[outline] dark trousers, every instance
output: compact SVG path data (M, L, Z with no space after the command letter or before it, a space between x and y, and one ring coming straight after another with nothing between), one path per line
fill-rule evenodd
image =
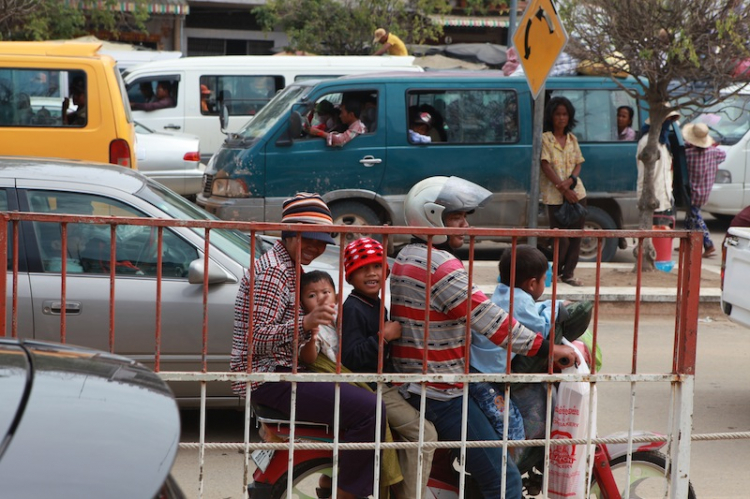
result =
M581 243L581 237L572 238L562 237L559 240L558 274L561 275L563 280L569 279L574 277L575 270L578 263ZM585 222L585 217L582 217L579 222L569 227L564 227L559 224L555 218L554 213L561 205L547 205L548 212L549 224L551 229L583 229ZM578 201L583 207L587 206L586 198L583 198Z
M466 452L466 471L471 474L485 498L500 498L502 492L501 481L503 454L503 449L498 447L490 448L468 448ZM461 441L462 396L446 400L426 399L425 417L433 422L440 441ZM469 397L468 405L467 440L499 440L497 432L474 399ZM506 455L506 499L522 499L522 482L520 473L514 462ZM420 397L413 394L406 400L416 409L420 409ZM452 456L458 457L460 449L452 449Z
M342 442L374 442L376 424L376 394L343 382L340 386L340 437ZM373 494L374 474L374 450L340 451L338 487L361 498ZM297 383L296 419L328 424L333 428L334 416L334 383L324 383ZM289 414L291 409L291 382L269 382L261 385L252 392L253 400L284 413ZM386 418L385 406L382 406L381 442L384 436Z

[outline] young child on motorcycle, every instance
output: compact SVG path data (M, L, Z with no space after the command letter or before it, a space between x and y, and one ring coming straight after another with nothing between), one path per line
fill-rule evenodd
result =
M300 280L301 306L306 314L318 305L329 305L335 308L337 304L335 286L332 277L324 271L316 270L303 273ZM332 362L336 362L338 346L338 334L335 327L336 317L334 316L333 324L323 324L313 329L311 339L300 348L300 360L309 365L313 365L317 359L318 353L322 353Z
M331 324L322 324L311 331L311 339L300 347L300 360L309 366L312 370L320 372L336 372L337 353L339 348L338 333L335 325L337 321L335 314ZM327 272L317 270L303 273L300 280L301 305L305 314L319 305L328 305L337 309L337 296L333 279ZM396 484L401 484L403 480L397 452L392 449L388 449L383 452L381 464L381 486L386 487ZM321 476L320 489L327 490L331 488L331 482L329 477ZM391 431L386 429L385 441L393 442ZM363 383L353 383L363 389L373 391L371 387ZM350 372L343 364L340 372Z
M573 302L558 300L553 304L552 300L538 301L544 292L548 261L541 251L529 245L518 245L516 249L514 289L513 294L513 317L526 327L541 334L548 340L552 324L552 312L555 308L555 343L559 344L563 336L572 341L585 332L591 317L592 305L591 301ZM546 388L540 384L513 385L512 397L510 403L508 439L544 438ZM479 372L506 372L507 351L493 344L480 335L472 335L471 366ZM498 284L491 298L492 302L506 310L510 310L512 251L507 248L500 258ZM499 421L498 432L502 432L503 387L485 383L476 383L469 388L475 399L488 400L490 389L499 394L495 404L481 404L491 422ZM511 352L511 372L547 372L547 359L517 356ZM518 449L513 455L522 470L521 461L536 451Z
M383 247L380 242L370 238L361 238L347 245L344 254L345 277L354 289L343 304L341 359L343 365L354 372L378 373L379 336L380 332L381 288L389 273L388 265L383 268ZM396 387L386 383L382 390L382 399L386 406L387 417L390 428L407 442L419 441L419 412L404 399ZM404 480L393 487L396 497L400 499L417 497L417 487L421 485L422 491L421 497L426 497L426 487L433 459L434 449L422 449L422 483L417 485L418 448L398 450L400 466ZM401 337L401 323L388 320L387 311L384 307L383 344L383 372L392 372L389 342ZM425 420L424 429L424 442L437 441L437 434L432 422Z
M517 247L515 266L515 284L513 308L514 318L526 327L548 338L550 328L549 319L550 301L537 304L536 300L543 294L545 287L545 279L548 266L546 258L540 251L530 246L522 245ZM473 372L494 373L506 373L507 350L496 345L480 334L473 333L472 338L470 362ZM471 395L482 409L499 434L503 436L504 424L504 386L496 383L481 382L471 384L469 389ZM500 270L499 283L491 299L497 305L506 310L510 310L510 289L511 251L505 251L501 257L499 266ZM523 416L512 398L508 402L509 414L508 440L521 440L526 439ZM515 353L511 353L511 359L515 358Z

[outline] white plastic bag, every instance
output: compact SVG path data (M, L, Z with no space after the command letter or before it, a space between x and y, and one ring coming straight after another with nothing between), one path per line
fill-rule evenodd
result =
M559 385L551 430L551 438L588 438L590 423L592 438L596 436L596 386L593 387L593 397L590 397L592 388L590 384L585 382L567 382L563 381ZM585 497L586 483L590 481L593 462L594 445L592 444L586 453L586 444L569 446L554 446L550 448L550 465L548 471L550 498L580 498ZM576 349L578 360L578 366L572 366L562 370L562 374L589 374L590 370L581 352L564 338L563 343ZM587 459L589 464L588 471L586 467Z

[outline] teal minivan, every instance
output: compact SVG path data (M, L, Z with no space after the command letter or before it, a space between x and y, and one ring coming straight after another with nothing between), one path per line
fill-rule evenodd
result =
M207 166L202 192L197 203L224 220L279 221L283 200L299 191L320 192L332 208L336 224L383 225L403 225L403 200L411 186L426 177L437 175L458 176L482 185L494 193L491 203L471 220L476 227L527 227L527 203L531 177L533 122L533 102L526 80L491 71L467 72L388 73L351 76L333 80L300 82L288 86L236 134L231 134ZM637 89L636 81L593 77L560 77L547 79L545 99L562 94L574 104L578 125L575 129L585 160L581 175L587 189L589 212L586 228L611 229L638 227L636 141L617 141L617 107L630 106L634 111L633 128L638 130L647 117L624 87ZM323 139L300 133L300 122L311 119L316 104L324 99L336 104L356 99L364 105L362 119L368 130L342 147L328 147ZM409 142L409 117L416 109L432 116L432 143L418 144ZM619 240L610 238L604 246L603 257L606 262L615 255ZM596 240L584 242L582 259L590 259L596 255ZM540 227L547 222L540 213Z

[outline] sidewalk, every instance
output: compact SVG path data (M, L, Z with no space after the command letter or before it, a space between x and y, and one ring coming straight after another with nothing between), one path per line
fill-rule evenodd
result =
M720 266L721 262L719 258L702 260L700 300L701 304L719 303L721 294L720 285ZM633 285L622 285L612 286L608 284L603 276L600 288L599 297L600 302L629 303L635 302L637 288ZM474 261L474 278L477 285L486 295L491 296L495 289L497 276L497 262L491 261ZM641 303L672 304L676 302L676 284L665 282L662 286L654 285L641 287ZM563 283L557 283L557 298L571 300L594 300L595 290L594 285L576 287ZM576 276L586 275L584 282L593 284L595 277L595 263L582 263L578 265ZM616 269L623 272L628 272L633 269L633 263L602 263L602 275L605 271ZM547 299L551 298L552 289L548 285L541 299ZM670 274L663 273L666 282L672 275L676 275L676 267ZM468 261L463 262L468 269ZM670 279L676 282L676 277ZM708 285L703 283L708 280ZM650 281L655 280L651 276Z

